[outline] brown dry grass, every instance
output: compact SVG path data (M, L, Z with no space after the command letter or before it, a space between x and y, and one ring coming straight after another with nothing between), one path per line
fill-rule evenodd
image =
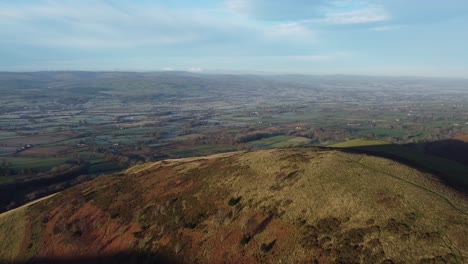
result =
M411 168L386 159L354 154L348 154L337 151L313 152L302 149L300 150L273 150L249 153L238 158L241 165L249 167L255 176L226 179L230 182L218 182L226 186L231 186L232 192L250 202L248 206L284 213L280 218L289 223L293 223L298 219L305 219L306 224L315 225L319 220L331 217L350 220L340 226L343 232L364 226L366 222L371 219L382 229L390 219L399 219L410 228L408 239L400 239L403 234L394 234L385 230L378 235L369 235L366 240L379 238L387 257L394 260L404 260L415 263L425 256L444 256L453 252L459 252L459 258L468 256L468 216L468 203L464 196L449 189L430 176ZM428 243L417 239L418 235L437 231L441 236ZM278 182L277 175L281 172L289 173L294 170L300 172L296 178ZM415 214L418 219L413 223L406 223L405 216ZM291 157L298 160L293 162L287 157ZM286 200L293 201L284 206ZM291 251L301 250L296 248ZM296 255L301 255L298 251Z
M463 135L455 137L455 139L460 140L466 142L468 142L468 135Z

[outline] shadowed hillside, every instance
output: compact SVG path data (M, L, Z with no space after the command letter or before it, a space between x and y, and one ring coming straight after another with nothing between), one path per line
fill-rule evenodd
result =
M468 192L468 167L465 162L466 158L464 154L468 153L467 143L457 140L444 140L440 141L401 145L392 143L387 141L370 139L355 139L331 145L330 147L339 148L343 151L354 153L367 154L388 158L393 160L432 174L442 181L445 184L456 190L466 193Z
M110 255L97 256L79 257L41 257L28 261L17 261L12 263L23 264L21 263L28 264L84 264L82 263L91 264L107 263L124 264L152 263L166 263L175 264L180 263L170 257L165 257L150 253L146 253L137 251L129 251L125 252L122 252Z
M290 148L249 152L239 152L196 158L163 161L136 166L119 175L104 176L71 188L50 198L0 216L0 258L23 263L29 260L37 263L75 261L113 262L114 256L124 256L128 262L152 261L182 263L241 263L304 262L327 263L405 263L431 262L462 263L468 256L468 204L465 196L446 187L432 176L392 160L368 155L321 148Z
M447 140L437 141L424 144L419 144L423 146L425 152L434 155L442 157L448 159L457 161L466 165L468 165L468 143L464 141L456 139L449 139Z

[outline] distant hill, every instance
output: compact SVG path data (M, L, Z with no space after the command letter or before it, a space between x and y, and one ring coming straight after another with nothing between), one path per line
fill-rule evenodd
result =
M43 201L0 215L0 259L7 261L45 263L111 262L116 263L220 263L418 263L463 263L468 257L468 205L466 196L443 185L433 176L389 159L337 149L317 148L290 148L249 152L239 152L196 158L160 161L136 166L121 174L104 176L71 188Z
M284 90L287 80L276 79L253 75L234 75L222 74L212 75L178 71L158 72L107 72L52 71L48 72L0 72L0 92L11 94L27 93L42 91L53 92L57 95L82 97L93 96L111 91L115 95L125 95L130 98L147 95L151 98L171 97L184 98L230 95L234 94L253 95L263 95L266 90L274 94ZM288 84L288 89L293 92L297 89L303 88L303 84Z

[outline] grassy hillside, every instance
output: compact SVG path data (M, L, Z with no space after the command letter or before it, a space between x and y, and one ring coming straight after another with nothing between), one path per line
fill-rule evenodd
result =
M1 249L0 254L0 259L10 261L14 260L20 257L21 242L23 237L25 236L26 218L26 211L24 208L11 213L5 213L5 215L0 216L0 245Z
M18 230L13 236L24 246L11 250L13 243L0 243L0 257L7 259L22 256L34 257L37 261L94 260L96 256L109 256L104 260L125 263L151 261L194 263L253 263L302 263L315 261L319 263L410 263L444 261L448 263L463 263L468 257L468 204L465 196L442 185L430 175L388 159L336 150L317 148L289 148L248 152L238 152L198 158L170 160L140 165L118 175L104 176L69 189L51 198L9 214L20 221L9 221L9 225L0 225L0 235L6 236L10 230Z

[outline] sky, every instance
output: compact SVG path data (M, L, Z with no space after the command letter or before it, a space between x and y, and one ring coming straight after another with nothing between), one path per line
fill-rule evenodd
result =
M344 74L400 76L458 77L468 78L468 1L464 0L220 0L59 0L0 0L0 71L81 70L154 71L171 71L255 73Z

